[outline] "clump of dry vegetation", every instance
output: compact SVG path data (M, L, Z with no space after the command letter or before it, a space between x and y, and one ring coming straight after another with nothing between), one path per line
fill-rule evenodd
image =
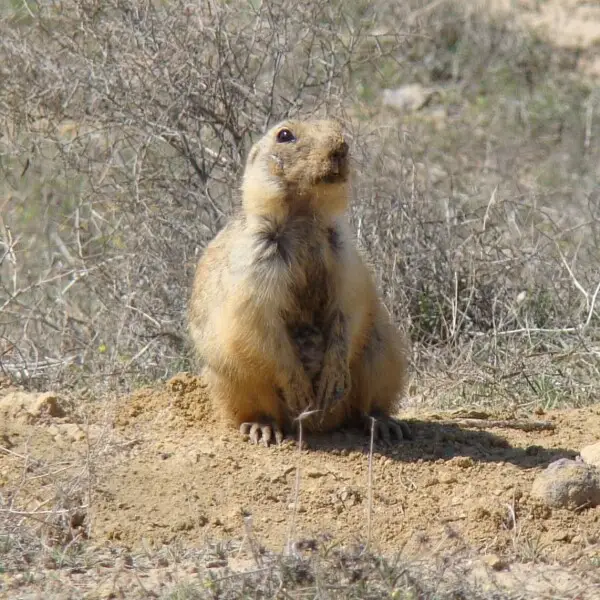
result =
M358 13L349 16L342 7L318 1L299 6L288 1L259 4L237 2L220 5L210 2L193 7L185 2L77 2L24 5L4 17L2 49L4 85L2 95L4 196L3 200L2 361L4 370L29 380L73 377L77 380L113 375L113 385L138 374L153 378L185 364L184 317L191 271L201 249L215 234L236 200L236 186L244 155L253 137L279 118L304 111L341 109L351 77L351 67L365 63L372 44Z
M359 242L370 261L396 323L408 329L413 343L411 401L445 407L466 405L544 408L592 403L600 392L600 130L598 89L577 73L578 52L553 47L519 26L510 15L496 18L465 1L353 2L314 0L199 2L140 0L13 0L0 8L0 374L33 389L74 389L78 395L125 390L194 366L184 324L190 284L197 257L234 209L244 157L252 142L274 123L286 117L334 115L344 121L352 141L355 174L351 217ZM413 572L375 557L331 552L327 557L273 559L246 575L185 582L168 592L172 598L278 597L283 586L302 597L377 598L442 598L436 573ZM56 493L43 524L67 536L53 541L40 536L0 493L0 503L12 522L0 538L0 555L21 556L19 570L28 574L27 555L38 552L74 569L87 560L82 527L73 525L92 477L90 465ZM428 89L428 99L418 111L400 114L381 104L382 90L416 83ZM476 597L476 592L454 589L446 597Z
M3 12L1 26L2 87L0 93L2 191L0 321L0 366L5 373L35 387L57 384L128 386L190 366L184 316L192 270L200 253L235 205L242 160L253 139L282 117L324 113L343 117L354 140L356 175L352 217L358 236L379 277L387 303L398 322L409 326L420 395L430 390L449 402L492 396L520 404L520 397L549 406L562 401L585 403L597 391L599 339L598 292L599 221L597 93L574 74L575 53L555 50L507 20L495 20L459 2L406 4L278 1L213 3L71 0L60 3L17 2ZM416 81L436 91L423 111L400 117L380 106L380 89ZM447 395L435 383L441 373Z

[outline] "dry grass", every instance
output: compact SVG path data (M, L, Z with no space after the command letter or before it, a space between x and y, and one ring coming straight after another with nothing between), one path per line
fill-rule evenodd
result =
M0 367L29 386L78 385L97 389L130 387L191 365L184 317L191 274L200 251L218 230L235 202L243 156L253 138L282 117L315 113L343 116L354 142L356 174L353 220L362 246L373 263L388 304L399 324L408 326L414 343L415 395L434 393L445 404L499 402L546 406L588 403L598 389L598 225L596 91L573 74L574 53L553 49L509 21L497 21L456 1L391 8L384 3L352 6L315 1L292 8L288 1L191 7L182 2L94 3L72 0L65 4L19 4L2 17L3 88L0 97L2 169ZM424 110L401 118L378 105L381 88L416 80L438 91Z
M356 172L352 217L358 240L371 261L396 322L409 328L413 344L413 382L409 402L440 407L506 405L527 410L594 403L600 390L600 227L598 90L575 73L576 53L553 48L509 20L496 20L462 2L358 3L280 0L242 3L67 0L61 3L14 1L0 10L0 372L34 389L69 387L98 394L128 389L192 365L185 329L185 309L195 260L234 207L243 157L252 141L273 123L287 116L329 114L343 117L353 141ZM324 556L273 558L249 576L222 576L181 584L162 598L305 597L334 598L407 598L478 597L475 591L438 591L434 572L412 575L405 563L391 565L376 557L330 552ZM0 540L6 556L22 556L21 572L28 572L27 555L75 568L86 557L71 521L82 505L101 449L91 449L85 469L50 484L44 528L61 534L52 544L27 525L30 515L11 514L11 498L1 498L6 525ZM423 111L401 116L380 106L381 89L416 81L437 91ZM48 477L57 467L33 465L33 476Z
M517 582L507 587L496 587L493 574L489 569L474 574L473 561L476 556L468 551L450 558L438 554L418 559L405 555L401 549L395 556L387 557L369 550L371 501L367 505L367 542L341 543L325 534L319 538L299 539L293 529L297 510L292 510L287 550L280 554L265 549L251 531L251 520L246 518L246 533L241 542L219 543L203 541L199 550L184 549L172 544L159 550L149 547L142 553L112 545L102 546L88 544L86 513L90 507L81 498L91 487L92 472L90 458L96 464L101 456L61 461L63 475L58 477L57 463L24 464L22 485L15 496L2 503L0 514L0 598L161 598L172 600L261 598L266 599L309 598L351 600L388 599L392 600L491 599L511 600L533 597L516 590ZM44 492L50 495L47 502L30 511L18 511L10 508L36 479L45 479ZM373 493L372 469L373 441L371 436L367 487L370 499ZM298 452L297 475L292 502L297 506L300 496L300 452ZM22 456L23 461L30 462L29 456Z
M401 555L387 559L364 552L362 548L340 549L325 540L305 540L302 552L290 557L279 556L263 550L259 561L237 559L240 549L238 545L206 544L201 551L179 551L175 548L158 552L137 553L97 551L93 557L83 551L73 554L59 566L51 566L48 560L48 570L37 569L33 564L23 577L21 585L12 585L13 593L32 588L31 584L37 584L39 595L17 596L31 598L53 597L68 598L94 597L161 598L166 600L223 599L327 598L344 600L365 599L416 600L469 598L510 600L523 597L517 593L485 591L481 585L460 580L464 577L457 559L453 565L439 561L410 561ZM95 571L96 575L88 577L85 584L60 576L60 570L52 571L61 567L74 573Z

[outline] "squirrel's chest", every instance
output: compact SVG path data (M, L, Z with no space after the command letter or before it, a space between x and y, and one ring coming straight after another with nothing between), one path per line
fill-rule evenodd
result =
M256 234L256 261L261 267L285 284L291 303L288 307L289 311L297 316L302 315L301 320L313 321L329 302L334 291L334 283L338 278L341 267L339 237L334 228L323 226L309 219L299 219L281 223L265 220Z
M292 245L297 250L293 254L294 259L290 262L291 284L291 292L293 300L293 307L302 322L318 323L336 292L336 284L341 266L330 244L329 234L326 230L318 232L306 232L304 236L299 235L294 238Z
M303 276L293 281L292 288L293 307L299 314L303 315L301 321L311 322L318 321L321 315L325 310L327 305L330 301L333 294L332 284L332 275L322 262L315 262L313 263L304 265Z

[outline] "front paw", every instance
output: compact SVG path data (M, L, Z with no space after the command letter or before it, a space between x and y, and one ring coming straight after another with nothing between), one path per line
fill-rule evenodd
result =
M316 396L317 408L321 410L325 413L345 398L347 397L351 389L351 377L349 369L344 365L325 364L320 376L317 388Z
M294 412L298 414L314 408L316 404L314 390L311 382L303 371L302 373L297 376L292 378L290 382L287 390L284 394L287 406Z
M364 416L363 420L365 432L369 435L373 434L374 442L383 444L385 446L391 446L401 441L414 439L412 433L409 427L406 423L388 415L385 415L377 411L374 411L369 414Z
M255 422L246 422L241 424L239 430L243 436L254 444L258 445L259 443L267 447L271 444L275 444L280 445L283 440L283 432L279 426L276 423L268 421L257 421Z

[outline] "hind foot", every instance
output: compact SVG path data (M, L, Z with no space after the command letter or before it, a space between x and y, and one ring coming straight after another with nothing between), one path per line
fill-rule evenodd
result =
M283 433L281 429L277 424L268 422L260 421L262 422L246 422L241 424L239 430L243 436L254 444L258 444L260 443L266 447L273 443L281 444L283 440Z
M412 440L412 432L406 423L392 417L377 412L373 412L364 416L364 426L366 433L370 436L373 427L374 442L379 442L389 446L394 444L403 440Z

